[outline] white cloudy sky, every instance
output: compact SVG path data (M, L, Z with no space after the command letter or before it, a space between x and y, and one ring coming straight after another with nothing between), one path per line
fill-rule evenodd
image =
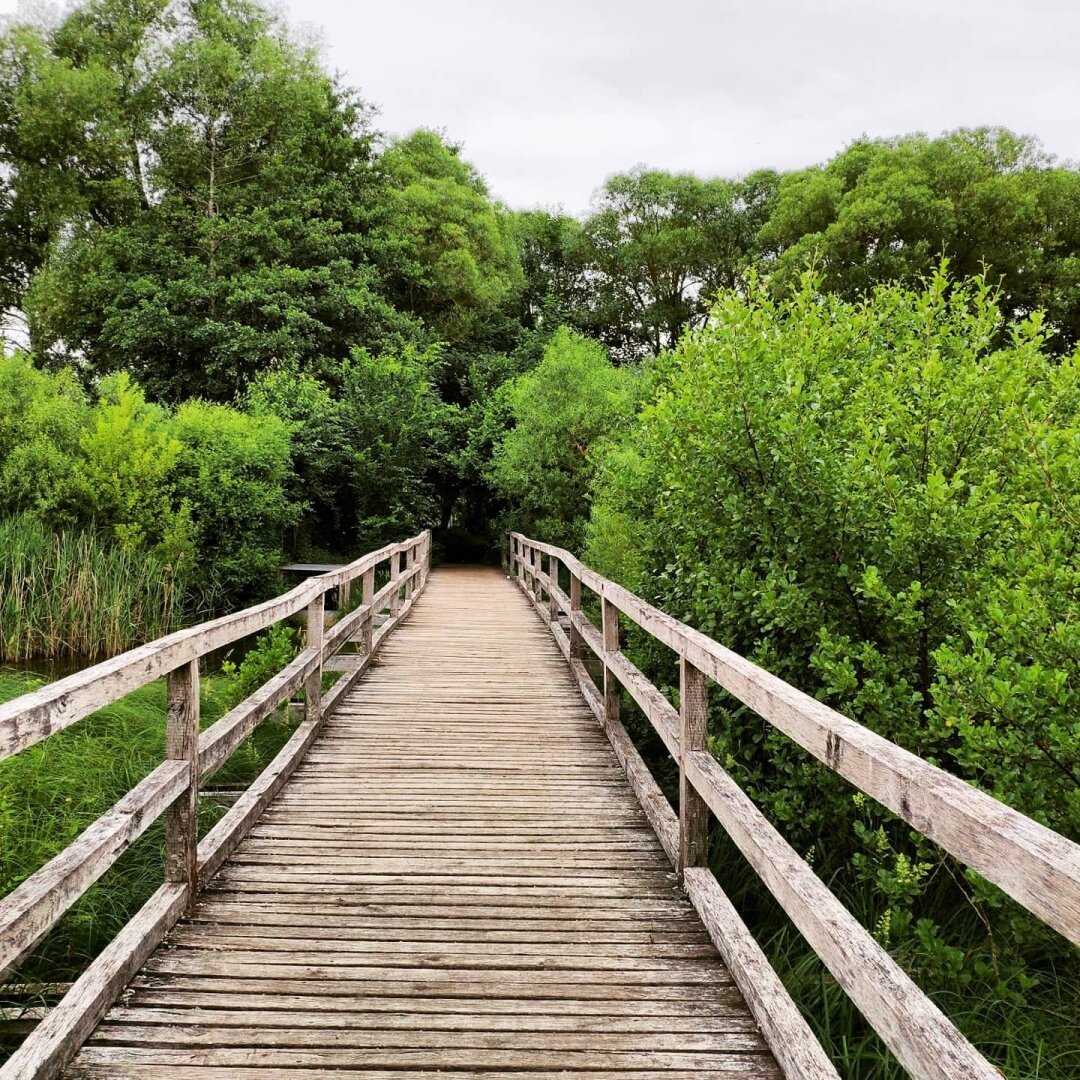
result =
M638 163L705 174L739 175L760 166L792 167L826 159L855 137L993 123L1036 135L1059 157L1080 160L1080 0L576 0L284 0L289 21L321 28L328 63L381 108L381 129L398 134L422 125L444 129L484 173L495 193L513 206L558 205L580 213L605 176Z

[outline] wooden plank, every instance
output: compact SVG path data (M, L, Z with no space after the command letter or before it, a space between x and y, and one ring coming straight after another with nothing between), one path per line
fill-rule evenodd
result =
M77 839L0 901L0 973L34 947L83 893L126 851L184 790L188 773L188 762L166 761L147 776L128 794L84 831Z
M324 718L317 741L163 947L143 966L122 1006L113 1009L68 1074L122 1076L156 1068L159 1076L192 1068L209 1075L395 1071L397 1076L539 1076L576 1071L623 1080L641 1073L778 1077L775 1062L670 868L677 851L677 820L616 717L604 737L558 650L506 579L485 570L441 570L417 602L423 575L385 631L409 615L402 632L372 640L380 658ZM670 850L665 854L618 767L622 757ZM535 565L528 602L550 616L550 596Z
M244 610L179 631L47 685L0 705L0 760L30 746L112 702L195 659L267 628L306 607L313 598L357 577L386 558L390 550L401 545L390 545L364 556L340 570L305 581L287 593ZM423 534L406 543L421 543L427 534Z
M1001 1080L998 1071L985 1060L828 889L707 751L688 751L683 765L691 782L782 907L854 1003L913 1077L940 1080L961 1076L975 1080Z
M687 866L684 872L684 883L689 897L745 998L785 1076L790 1080L839 1080L839 1075L766 957L711 872L705 867Z
M689 781L686 768L687 754L705 750L707 742L707 698L705 676L684 658L680 662L680 708L681 730L679 746L679 805L680 837L678 869L681 876L687 867L708 866L708 806Z
M198 874L200 882L205 883L214 875L286 781L314 739L320 724L320 720L307 720L301 724L267 767L228 811L214 826L198 845Z
M305 683L319 663L319 653L313 649L304 649L288 665L250 696L201 733L199 740L200 771L204 779L218 770L261 721L273 713L281 704L289 699L298 687Z
M996 885L1075 944L1080 945L1080 846L873 732L592 571L563 549L536 543L536 548L560 559L570 572L615 605L622 613L695 666L826 765Z
M306 610L306 648L314 651L319 658L319 662L308 677L304 685L306 714L306 720L317 720L321 714L323 643L325 623L325 595L320 593L317 597L313 597Z

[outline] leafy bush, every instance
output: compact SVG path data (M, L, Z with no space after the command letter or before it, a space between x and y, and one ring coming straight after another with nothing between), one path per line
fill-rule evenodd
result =
M217 610L240 605L267 591L276 581L284 530L295 520L297 509L288 499L284 489L290 473L290 447L287 427L274 417L253 417L226 406L192 400L179 407L169 427L180 446L171 478L174 504L189 511L198 558L189 579L204 608Z
M284 368L272 371L255 380L247 395L248 407L255 416L276 417L286 423L292 440L293 497L305 503L304 522L292 548L352 555L419 530L435 519L437 513L436 466L446 457L449 426L456 410L439 399L434 382L441 363L439 350L404 348L397 354L373 356L359 349L340 365L334 386Z
M589 510L589 488L595 474L598 446L630 425L640 391L641 376L636 369L614 367L600 345L563 327L554 334L537 367L501 385L491 408L502 411L509 426L497 447L490 466L490 479L511 505L515 526L558 543L574 546L580 542Z
M1080 362L1053 359L1038 315L1006 328L985 281L952 282L943 268L919 289L882 285L864 300L848 302L822 292L809 274L789 300L777 300L756 282L718 299L708 325L657 362L655 398L617 448L606 454L589 530L587 558L669 611L882 734L1073 838L1080 836L1080 724L1080 643L1074 617L1080 574ZM847 881L860 915L928 985L989 1001L1023 1002L1047 956L1062 958L1060 940L867 799L853 803L849 786L746 710L727 698L714 703L709 742L718 757L800 850L818 852L821 873Z

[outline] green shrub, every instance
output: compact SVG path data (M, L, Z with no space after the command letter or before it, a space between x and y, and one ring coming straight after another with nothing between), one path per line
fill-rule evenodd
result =
M175 505L190 513L196 557L189 579L203 609L222 610L239 606L269 592L276 585L281 556L283 531L295 521L298 510L284 492L291 470L289 431L285 424L273 416L251 416L222 405L191 400L179 407L168 428L180 446L170 477Z
M637 369L614 367L602 346L563 327L556 332L545 349L541 362L532 370L506 382L497 391L491 409L504 412L508 427L495 451L489 470L491 480L510 505L510 520L514 527L553 542L575 546L581 541L589 506L589 488L596 470L598 446L630 425L643 381Z
M1080 836L1080 638L1075 619L1080 570L1080 362L1050 356L1039 316L1006 329L984 281L952 282L943 269L918 290L884 285L857 303L822 294L809 274L789 301L772 298L757 282L718 300L709 323L656 364L656 397L616 449L605 455L589 532L587 559L672 613L896 742L1074 838ZM972 1028L988 1039L993 1001L1018 1007L1077 971L1076 951L868 799L853 800L850 787L750 712L717 692L710 723L710 746L721 761L801 851L815 851L821 875L846 889L857 913L930 989L979 1004Z

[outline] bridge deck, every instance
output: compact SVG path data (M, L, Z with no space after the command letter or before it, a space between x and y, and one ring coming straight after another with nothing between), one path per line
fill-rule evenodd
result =
M437 570L409 619L384 645L378 662L331 716L314 747L270 808L85 1045L65 1075L79 1077L329 1077L552 1078L572 1072L603 1078L776 1077L780 1075L742 999L686 899L555 643L514 586L493 570Z

